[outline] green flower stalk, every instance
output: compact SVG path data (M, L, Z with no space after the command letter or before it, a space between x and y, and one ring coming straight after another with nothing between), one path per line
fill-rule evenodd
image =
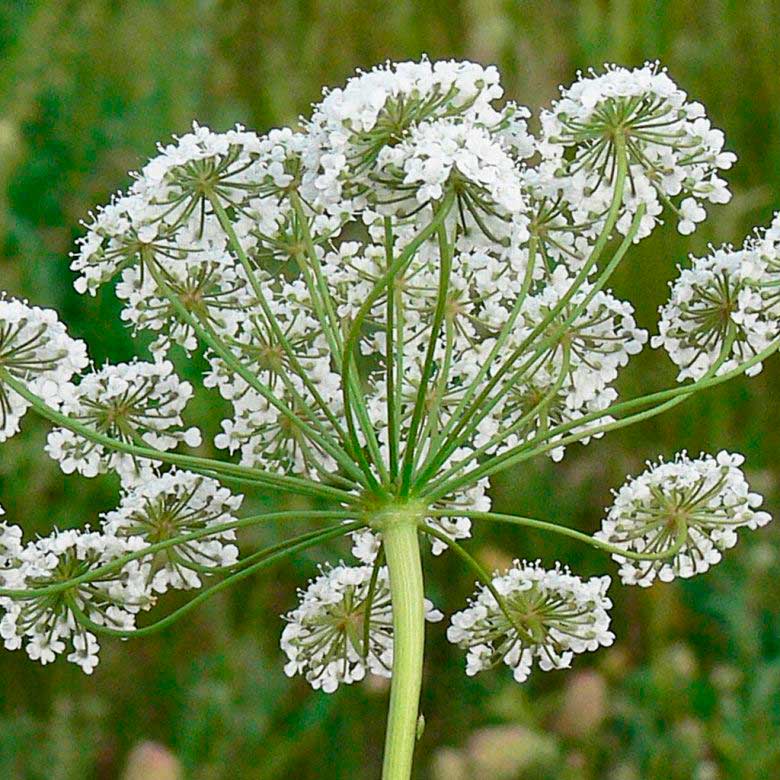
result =
M166 146L89 222L72 259L77 291L93 295L109 284L122 303L122 317L150 347L130 363L92 367L84 344L70 338L54 312L0 297L0 442L15 434L28 409L52 423L45 451L68 473L120 476L119 506L83 531L69 530L26 542L19 526L0 523L0 633L5 645L45 664L62 655L92 674L103 638L133 638L168 626L211 595L304 549L348 537L355 562L322 568L286 615L281 640L287 672L328 693L373 674L392 678L382 777L391 780L410 778L419 722L426 624L444 617L424 596L424 554L455 554L478 584L474 599L452 617L446 636L465 651L467 675L503 664L522 683L531 673L570 667L575 655L611 644L609 575L583 580L564 566L516 560L506 572L486 572L463 545L474 522L497 522L576 539L614 557L623 583L645 585L704 572L736 543L739 528L755 529L769 521L741 472L742 456L726 454L654 464L618 491L600 530L593 535L535 518L493 512L487 492L491 475L544 454L559 462L568 447L662 413L708 387L758 370L780 345L780 218L735 249L716 250L682 269L652 340L635 319L633 306L608 290L612 274L667 213L687 235L706 217L705 203L726 203L730 194L721 175L735 160L706 116L655 64L580 76L542 116L539 135L528 132L528 109L504 102L497 70L472 63L422 61L381 66L326 94L299 129L278 129L261 136L239 127L221 134L200 126ZM197 352L206 358L202 387L221 396L231 409L213 443L222 457L206 458L186 453L203 438L186 407L195 389L176 375L173 361ZM614 386L620 372L648 342L668 350L682 384L621 401ZM241 530L293 518L317 524L316 529L251 554L241 554ZM241 517L242 493L291 493L309 498L312 508ZM152 621L143 617L176 588L193 594L185 606Z

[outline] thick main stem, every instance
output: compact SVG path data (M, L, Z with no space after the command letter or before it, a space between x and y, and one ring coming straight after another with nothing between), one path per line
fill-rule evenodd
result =
M410 780L418 720L424 650L424 601L423 580L417 526L418 514L401 507L385 515L386 521L383 525L384 549L388 568L393 609L394 645L393 654L392 680L382 776L383 780Z

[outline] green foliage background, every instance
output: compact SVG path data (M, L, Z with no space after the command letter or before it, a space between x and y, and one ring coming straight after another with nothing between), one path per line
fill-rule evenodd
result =
M508 96L534 108L546 103L579 69L609 61L632 65L658 57L688 93L702 101L741 159L730 177L736 197L688 240L667 226L635 250L614 284L617 292L636 301L641 323L651 329L677 262L711 242L740 241L752 225L767 223L780 201L780 9L778 0L512 0L360 0L193 0L0 0L0 287L61 311L75 334L89 341L95 361L126 359L133 351L110 294L84 300L73 293L67 257L86 211L105 201L152 152L156 141L186 130L193 117L222 130L237 121L257 130L294 122L326 84L339 84L354 70L389 58L464 57L500 65ZM428 724L419 746L417 777L438 780L485 778L766 780L780 775L780 588L777 526L742 540L726 562L702 578L639 592L614 587L616 646L575 662L575 671L535 675L522 688L501 671L466 680L459 652L447 644L439 627L430 629L423 707ZM195 780L377 777L387 690L358 685L328 697L282 676L278 615L293 603L295 588L315 572L316 562L347 554L343 546L305 556L208 604L180 625L153 639L107 643L92 679L64 662L42 669L20 653L0 653L0 777L49 780L191 778ZM778 361L757 378L709 392L668 416L570 452L559 467L543 460L495 481L495 508L538 515L589 531L596 528L610 490L652 456L727 447L747 454L751 481L778 513L780 413L777 408ZM94 521L117 497L112 480L67 479L41 453L46 429L29 415L22 434L0 449L0 498L10 517L32 533ZM491 566L515 556L565 560L585 575L613 568L594 552L519 530L478 529L472 548ZM427 561L428 593L447 610L457 609L472 585L452 556ZM634 361L622 381L625 395L670 384L674 375L663 354L647 354ZM258 532L243 545L248 550L292 532L288 528ZM194 412L218 425L213 399L203 396ZM125 770L133 747L150 740L166 748L135 756ZM247 506L287 502L291 499L251 495Z

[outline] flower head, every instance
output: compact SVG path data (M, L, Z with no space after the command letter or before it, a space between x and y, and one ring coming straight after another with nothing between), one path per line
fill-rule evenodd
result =
M118 192L107 205L101 207L86 226L87 234L79 239L77 251L72 254L71 270L81 273L74 286L78 292L95 295L100 285L110 281L118 272L131 265L142 262L145 254L151 253L172 258L180 255L179 246L165 224L158 224L158 211L139 195L125 195Z
M124 494L118 507L105 515L103 519L104 533L122 538L138 537L148 544L155 544L236 521L234 514L240 507L243 497L232 494L215 480L189 472L175 469L134 486ZM200 573L234 564L238 557L238 549L235 544L235 531L222 529L195 539L168 547L156 555L153 562L151 586L154 591L162 593L169 588L195 588L201 585Z
M448 118L419 124L411 128L400 143L383 147L377 158L374 177L377 183L372 189L371 204L380 214L412 215L422 206L442 199L446 184L454 187L458 194L460 224L464 232L482 232L498 243L511 233L513 222L525 223L521 215L526 206L518 162L500 134L480 121Z
M0 371L8 372L13 378L25 382L32 391L56 404L64 387L74 375L88 364L86 345L82 341L71 338L53 310L31 306L20 300L6 297L3 293L0 297ZM29 406L28 402L9 388L0 374L0 442L4 441L18 431L21 418Z
M121 315L123 320L131 324L135 332L148 331L157 336L149 347L154 355L165 356L175 343L189 353L196 349L198 343L193 326L185 320L166 294L166 287L175 296L190 316L194 317L200 325L210 328L226 337L234 337L247 310L255 304L242 267L214 259L199 258L195 260L183 260L159 269L160 282L152 274L137 266L130 266L124 270L116 287L116 296L126 302Z
M723 550L733 547L737 541L737 529L744 527L754 529L769 523L770 514L758 510L762 503L761 495L751 492L740 467L745 459L740 455L721 452L716 456L704 455L692 460L683 452L672 461L650 464L644 473L627 481L615 494L615 500L595 537L630 552L661 557L649 560L634 560L615 554L613 559L621 564L620 575L623 583L650 586L656 578L668 582L677 577L689 577L706 571L721 560Z
M143 548L145 543L139 538L123 539L98 532L67 530L30 542L20 551L12 582L14 588L30 590L30 597L18 601L0 597L0 606L6 611L0 623L0 633L7 649L17 649L23 646L31 659L47 665L65 650L69 641L73 649L67 660L79 665L87 674L91 673L97 663L98 643L95 636L84 626L84 620L113 629L132 630L137 612L153 604L146 590L147 566L135 559L116 569L78 584L70 583L127 554ZM62 589L39 594L35 591L62 585Z
M551 570L545 570L539 562L516 561L505 573L493 576L492 586L501 598L500 605L491 589L480 585L468 608L453 615L447 632L448 640L467 650L466 673L472 675L503 662L512 669L515 680L521 683L527 679L535 659L542 670L569 668L573 654L597 649L612 644L615 636L609 631L611 602L605 595L611 581L609 577L594 577L585 581L558 564Z
M72 381L88 364L83 344L69 339L53 314L0 297L0 441L15 432L26 405L8 386L43 396L34 408L56 424L46 448L65 473L117 473L123 490L118 507L101 516L101 531L62 531L24 545L20 529L0 522L0 584L16 598L0 597L2 639L46 664L62 653L89 673L96 666L100 631L124 637L134 630L136 614L169 589L198 588L209 576L226 575L214 592L278 558L332 537L352 535L353 552L363 565L326 567L300 593L280 638L288 675L301 674L313 687L329 692L371 673L389 677L393 663L393 611L423 600L418 578L389 571L382 563L418 565L417 536L429 535L434 556L451 547L469 561L459 544L482 519L551 529L551 523L490 512L490 475L546 452L559 461L566 446L636 420L628 411L661 401L640 417L663 410L666 391L613 408L619 373L648 340L629 303L614 296L607 285L631 244L647 235L669 209L686 235L706 217L705 202L725 203L731 195L718 174L734 162L702 111L655 65L582 75L543 116L539 138L529 132L525 107L496 103L503 93L495 67L423 60L360 71L341 88L327 92L298 130L281 128L259 136L239 126L222 134L200 125L158 149L125 190L91 217L71 263L81 293L111 281L133 333L150 335L153 360L107 365ZM621 578L640 584L703 571L736 541L735 528L768 522L739 469L741 457L722 455L658 465L620 490L598 537L621 564ZM574 655L611 644L609 577L578 578L565 567L519 561L478 588L467 608L454 615L447 636L466 651L468 675L503 662L523 682L535 663L543 670L568 667ZM780 331L780 221L752 237L738 253L727 247L695 261L674 286L653 345L667 347L684 380L726 370L776 344ZM235 532L269 517L236 518L242 501L217 480L309 496L313 507L296 509L302 519L339 518L345 525L300 536L240 561ZM186 426L182 415L195 390L175 374L171 355L200 351L206 365L203 384L226 414L213 445L241 463L170 453L180 444L199 446L200 431ZM443 617L426 601L426 620ZM594 543L573 529L552 529Z
M193 123L192 131L174 139L174 143L158 146L158 155L149 161L137 175L132 191L148 195L157 204L167 207L165 220L170 223L175 221L180 214L194 211L210 191L214 191L229 204L234 198L240 201L247 197L246 192L258 181L252 170L253 164L263 150L262 140L255 133L246 131L241 125L224 133L213 132L207 127Z
M701 104L688 101L687 96L655 62L633 70L609 65L603 73L590 72L568 87L561 89L561 97L550 110L542 113L543 138L541 144L545 156L556 162L571 180L572 190L568 196L583 208L590 201L594 215L603 212L604 197L616 175L616 157L619 143L624 148L631 179L631 194L623 201L629 217L618 224L624 233L639 203L645 203L649 213L659 213L661 203L671 206L678 214L680 232L687 234L705 217L700 202L725 203L731 196L718 172L731 167L736 158L731 152L724 152L724 133L711 127ZM651 218L640 235L646 234L656 220ZM672 202L679 196L682 200L677 208Z
M312 687L328 693L335 691L339 684L349 684L363 679L367 672L389 678L392 665L393 639L392 610L387 567L380 567L372 579L372 566L350 567L341 564L335 567L323 569L321 575L310 582L307 588L299 592L300 605L283 617L287 622L281 637L281 646L289 660L284 670L288 675L303 674ZM440 620L442 615L426 600L426 619L430 621ZM365 620L369 620L368 647L365 642Z
M181 381L173 371L173 365L166 361L148 362L136 361L107 366L83 377L80 383L63 399L62 408L69 416L98 433L129 443L140 443L168 451L183 442L190 446L197 446L202 438L197 428L184 429L181 413L194 392L190 383ZM49 434L46 452L58 462L65 473L77 471L85 476L93 477L110 469L115 469L125 481L133 481L150 472L150 465L129 455L114 451L71 430L57 428Z
M545 321L549 322L540 337L547 345L540 353L533 367L525 376L532 375L543 366L549 376L557 377L563 373L562 385L568 392L571 407L576 408L597 398L617 377L619 369L627 365L630 357L639 353L647 341L647 332L636 325L632 304L616 299L610 292L593 290L587 282L575 290L574 281L563 266L559 266L553 273L549 283L537 294L525 300L518 326L512 335L511 343L515 348L524 344L534 347L532 336ZM550 314L573 289L569 303L550 321Z
M383 151L405 141L417 126L445 119L471 120L478 117L494 122L498 115L490 104L502 95L497 69L468 62L431 62L424 60L376 67L368 73L358 72L344 87L330 90L314 109L306 130L312 141L307 160L311 171L309 184L305 176L304 181L317 196L315 202L330 210L355 209L361 207L376 178L377 162ZM521 126L515 128L516 134L523 134Z
M234 229L246 252L266 256L289 227L293 212L289 204L280 196L299 184L301 159L306 141L305 136L289 129L273 130L262 137L238 127L225 133L215 133L206 127L195 124L192 131L159 148L159 154L146 164L127 193L118 193L85 224L86 232L73 256L71 269L81 274L75 285L78 292L95 294L98 287L129 268L155 265L168 270L178 265L212 262L231 265L234 261L222 223L221 209L232 208L235 222ZM338 227L339 221L325 218L311 222L316 231L331 233Z
M725 373L767 348L780 333L780 310L771 295L765 260L755 249L748 247L738 250L727 247L713 250L709 256L691 259L691 267L683 270L671 287L671 298L660 310L659 334L651 339L652 346L665 348L679 369L678 380L700 379L717 365L716 373ZM746 371L749 376L760 372L762 366L759 361Z

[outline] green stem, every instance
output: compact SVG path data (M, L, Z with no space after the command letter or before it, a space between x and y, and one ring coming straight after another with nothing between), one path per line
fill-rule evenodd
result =
M562 366L556 381L538 403L518 420L506 429L501 430L485 444L478 448L471 451L468 456L453 465L438 477L435 484L443 483L463 471L466 465L473 461L477 461L485 454L498 445L509 436L521 430L536 418L546 413L547 409L557 396L569 371L570 361L570 346L565 343L563 353Z
M508 607L506 601L496 588L491 577L476 559L467 552L464 547L446 534L427 524L421 524L421 531L426 534L441 541L459 557L472 571L479 582L490 592L509 623L523 640L527 642L533 641L526 631L516 623L511 612Z
M440 266L438 292L429 341L423 366L407 439L402 470L401 495L407 495L411 484L417 448L417 435L425 414L428 386L433 371L435 354L439 333L445 314L451 267L453 243L449 242L445 223L441 222L437 229Z
M362 643L362 654L365 660L368 656L370 644L371 620L372 609L377 585L379 572L384 562L384 551L380 549L373 566L372 572L367 595L365 601L363 614L366 616L364 620Z
M343 400L344 411L351 437L357 439L357 430L352 416L353 400L352 395L354 391L350 379L353 375L353 368L356 364L356 351L364 320L376 302L394 281L397 275L404 270L421 245L436 233L440 224L444 222L454 202L454 195L449 191L439 205L431 222L412 239L388 268L383 276L378 279L357 312L345 339L341 368ZM361 398L357 398L358 410L365 405Z
M419 461L423 454L427 457L430 451L438 451L442 438L441 411L446 393L451 371L455 337L455 327L452 316L448 314L445 320L445 341L444 356L441 369L437 371L435 386L425 426L420 436L421 442L429 441L427 453L425 447L419 447L419 456L415 458L415 469L421 466Z
M419 485L432 477L436 470L445 462L446 458L473 435L481 422L493 409L506 393L506 389L516 384L543 354L546 350L552 348L563 332L577 319L597 293L602 289L619 265L638 232L645 212L645 205L641 203L631 225L619 247L584 299L570 311L566 318L552 334L543 339L520 367L516 369L493 397L489 399L486 395L479 411L471 410L467 413L468 421L466 425L462 425L462 418L458 419L458 427L451 441L439 449L435 457L418 480ZM520 351L533 344L538 327L523 342L515 354L519 357ZM576 280L566 295L571 297L580 286ZM456 411L452 418L459 417Z
M341 356L340 351L341 347L340 340L340 326L330 293L309 227L309 222L300 197L296 192L291 192L290 201L297 216L307 252L315 278L316 286L320 296L320 301L325 307L325 316L323 320L323 327L326 323L330 324L331 335L334 360L339 361Z
M449 482L438 480L421 493L427 501L432 502L458 489L463 484L470 484L474 481L559 447L565 447L586 437L591 437L635 424L659 415L682 403L695 393L722 383L742 374L753 365L764 360L780 348L780 340L729 372L716 376L716 372L728 355L734 335L727 340L720 358L703 379L693 384L658 392L612 406L550 429L539 436L507 451ZM660 402L649 409L617 420L592 427L584 427L588 422L651 403ZM555 437L573 428L581 429L560 439Z
M391 279L386 289L386 310L385 369L387 392L387 415L389 454L389 466L391 482L395 482L398 475L398 469L400 434L399 409L396 404L395 371L395 352L397 348L395 341L396 336L395 325L395 282ZM392 222L389 217L385 217L384 223L385 231L386 270L390 268L393 262L394 241L393 237Z
M383 780L410 780L419 710L424 648L424 591L417 525L420 513L397 508L385 515L386 521L382 526L383 544L388 567L392 602L394 634L392 680L382 776Z
M450 438L455 441L476 412L485 410L485 401L496 386L530 345L538 338L563 310L582 285L586 281L591 270L596 264L609 240L620 213L628 168L628 162L623 139L616 139L617 167L615 186L611 203L604 225L592 249L588 260L577 275L567 291L525 340L516 348L499 368L476 399L460 418ZM442 459L447 457L444 453L450 450L445 446L442 450Z
M355 513L338 510L329 511L313 510L286 510L243 518L212 526L161 541L120 557L70 580L38 588L22 589L8 589L0 588L0 596L15 599L27 599L58 594L87 582L100 579L109 574L119 571L129 562L154 555L159 552L196 540L234 530L258 525L265 522L280 520L320 520L327 519L348 521L355 517Z
M298 258L299 267L306 280L315 309L323 327L334 360L338 365L343 363L340 325L310 230L301 199L296 193L291 193L291 203L296 213L303 236L306 253L314 275L314 284L302 257ZM364 435L370 456L382 480L389 481L389 474L381 457L379 444L360 390L359 377L356 373L342 374L342 382L349 385L349 396L353 401L353 408L345 409L345 415L350 422L353 409ZM351 444L351 449L368 482L376 491L379 487L371 468L371 464L362 451L355 427L349 424L346 441Z
M208 599L258 571L287 556L320 544L325 541L345 535L362 527L362 523L353 523L324 531L316 536L307 534L306 538L284 547L239 571L201 592L189 602L165 617L150 625L127 631L96 624L77 606L72 598L69 599L69 605L81 624L98 634L102 634L126 639L145 636L168 627L196 607Z
M511 334L532 286L536 259L537 237L533 234L529 241L527 266L521 290L513 305L511 314L499 333L491 350L473 381L467 389L439 435L440 446L432 449L417 476L416 485L430 477L436 470L457 447L457 443L461 441L461 435L451 442L449 437L454 428L459 426L463 414L497 358Z
M395 366L394 383L394 434L396 441L396 450L399 454L399 458L395 463L396 477L399 476L400 469L400 448L403 411L404 407L404 382L406 365L405 344L406 321L404 296L402 289L393 282L392 288L389 292L393 298L393 308L395 324L394 333Z
M687 528L684 523L678 524L677 533L674 544L662 553L641 553L627 550L571 528L553 523L531 518L500 513L457 510L428 510L428 514L435 517L440 516L452 516L455 512L459 516L466 517L470 519L498 522L533 528L538 530L550 532L571 538L589 545L602 551L628 559L648 561L661 560L671 557L677 554L685 543L687 536Z
M275 474L261 470L209 459L166 452L136 445L107 436L61 413L49 406L40 398L29 390L24 383L16 379L6 370L0 367L0 382L6 384L27 401L39 415L52 422L76 433L93 442L117 451L126 453L136 457L170 464L186 468L214 471L250 479L259 487L271 487L286 492L333 500L348 504L358 503L359 496L309 480Z
M654 403L660 403L683 397L682 400L700 391L722 384L743 374L751 367L767 359L780 349L780 340L774 342L768 347L729 371L715 376L712 370L705 377L696 382L662 390L640 397L615 404L605 409L590 413L580 418L559 425L547 432L545 438L553 437L579 427L600 418L630 411L634 409ZM526 448L538 444L540 440L536 439L526 443ZM591 431L583 431L583 436L591 435Z

